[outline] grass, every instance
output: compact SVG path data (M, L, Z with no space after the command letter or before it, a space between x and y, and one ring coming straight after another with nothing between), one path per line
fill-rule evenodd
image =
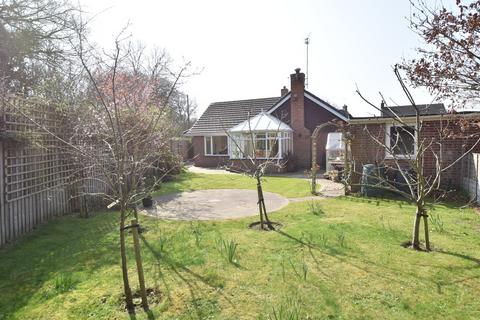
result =
M311 202L296 202L271 215L284 226L279 232L261 232L248 229L247 225L255 218L217 222L160 221L144 216L141 222L146 229L141 242L147 286L158 288L163 294L161 303L152 308L154 319L454 319L480 319L480 303L478 295L480 288L480 216L472 209L459 209L447 206L437 206L430 212L442 218L442 229L431 228L431 237L435 251L429 253L412 251L399 245L409 238L415 208L403 202L346 197L319 201L314 206L320 215L312 214ZM117 212L106 212L88 219L66 216L44 225L15 244L0 251L0 319L130 319L118 304L122 291L118 254ZM162 192L176 184L180 188L198 188L204 178L196 176L194 182L178 181L166 186ZM129 236L129 257L132 287L137 287L133 252ZM134 318L147 319L148 315L140 310Z
M256 181L252 178L248 176L239 174L203 174L188 172L182 172L180 175L176 176L174 181L162 185L160 190L155 195L160 195L182 191L191 191L205 189L256 189ZM311 196L310 190L309 181L305 179L273 176L265 176L263 182L263 190L267 192L271 192L280 194L288 198L302 197Z

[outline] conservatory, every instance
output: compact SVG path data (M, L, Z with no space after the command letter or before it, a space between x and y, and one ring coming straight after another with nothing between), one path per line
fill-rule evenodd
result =
M228 145L229 155L231 159L243 159L247 158L256 159L283 159L287 154L292 152L292 128L277 118L269 114L262 111L261 113L231 128L228 132Z

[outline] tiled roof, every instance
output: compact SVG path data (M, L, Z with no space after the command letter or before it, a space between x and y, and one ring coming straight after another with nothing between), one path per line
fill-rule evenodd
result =
M190 136L199 136L209 134L220 134L224 133L229 129L245 121L249 118L253 117L259 114L262 110L266 112L276 105L283 103L281 99L290 99L290 93L282 97L263 98L233 101L217 102L210 104L206 110L191 128L183 134ZM335 108L325 101L305 90L306 95L312 96L318 103L331 112L337 112L345 118L351 118L351 115L346 110Z
M210 104L206 110L193 126L185 134L191 136L215 133L222 133L234 126L260 113L262 110L267 111L281 98L279 97L273 97L269 98L252 99L233 101L217 102Z
M382 117L390 117L394 116L394 114L401 117L406 116L415 116L416 112L415 108L411 105L406 105L402 106L382 107ZM441 103L436 104L425 104L417 105L421 115L437 115L446 114L445 106Z

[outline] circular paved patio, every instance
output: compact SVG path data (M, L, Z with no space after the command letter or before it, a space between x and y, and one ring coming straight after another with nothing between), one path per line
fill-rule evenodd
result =
M145 214L163 219L180 220L218 220L233 219L251 216L258 214L257 194L257 190L223 189L213 189L209 190L200 190L196 191L171 194L154 198L155 204L152 209L142 210ZM288 199L274 193L264 192L265 204L268 213L278 210L289 203Z

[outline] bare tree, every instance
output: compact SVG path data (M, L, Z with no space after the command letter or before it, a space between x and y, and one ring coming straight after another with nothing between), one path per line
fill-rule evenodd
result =
M57 109L67 113L69 133L60 135L48 129L47 125L20 109L16 110L49 136L41 147L49 149L50 143L61 144L73 167L72 174L69 178L72 184L78 187L78 195L101 196L110 206L119 209L119 231L120 255L126 306L129 311L134 311L133 299L128 274L125 236L127 228L139 228L136 206L161 182L161 176L181 163L171 163L164 167L171 154L169 142L177 130L171 99L178 90L178 85L185 77L189 62L175 68L166 52L159 50L147 51L144 46L129 41L125 28L115 40L111 50L100 50L88 42L88 28L80 12L73 9L68 3L60 0L20 1L6 0L0 2L0 39L7 42L0 42L0 68L9 92L52 98L44 92L55 92L54 98L63 105ZM143 308L148 309L140 255L137 249L136 254ZM47 90L40 90L44 84L42 71L48 71L54 80ZM93 180L103 185L100 189L90 190L85 187L86 182ZM126 221L131 215L135 222L128 226ZM39 80L34 83L29 81L39 75Z
M402 196L416 205L416 211L413 224L411 247L416 250L420 250L420 231L421 221L423 221L424 230L425 250L431 250L428 225L427 203L432 196L444 196L447 190L442 190L442 175L457 163L470 151L477 146L480 140L473 141L470 148L454 159L448 159L444 158L445 148L444 142L450 136L451 132L448 121L441 121L435 136L429 136L423 135L426 124L423 117L421 108L417 104L403 80L397 66L395 66L394 71L397 79L414 110L413 121L409 121L395 112L395 108L389 106L383 101L383 109L378 107L365 98L357 91L361 98L395 124L390 131L372 131L368 126L364 128L371 140L379 147L380 155L378 165L384 169L396 172L402 181L393 181L387 178L383 173L378 171L371 173L370 181L363 181L361 185L390 191ZM433 171L427 172L425 165L427 161L433 162Z
M257 186L257 201L259 208L259 218L260 230L275 230L275 224L269 218L266 208L262 184L265 174L272 170L284 168L287 160L282 159L283 154L282 143L284 147L288 139L287 134L281 128L282 124L281 120L274 117L262 111L261 113L253 117L248 116L246 121L238 126L243 126L243 129L237 132L231 131L236 129L234 128L224 130L229 140L230 151L241 167L236 169L255 179ZM267 117L274 121L268 130L257 128L257 125L262 122L262 117Z
M69 114L70 134L63 136L58 135L27 114L21 113L53 139L61 143L75 168L71 183L81 187L78 193L103 197L109 203L108 208L116 207L119 211L119 234L121 266L126 306L129 312L133 312L134 307L128 274L125 236L127 228L139 228L136 208L142 199L150 195L153 190L161 181L162 176L155 172L167 173L173 168L158 168L165 157L170 155L169 141L175 131L175 123L170 116L170 98L180 78L184 77L187 66L183 66L174 74L170 71L165 74L152 70L150 60L142 58L136 62L138 69L133 68L129 58L136 54L121 31L115 41L113 49L109 52L100 52L89 44L81 28L78 28L78 40L74 48L84 72L87 83L85 99L63 110ZM137 261L143 308L148 310L141 260ZM87 190L83 187L85 182L94 179L104 186L97 190ZM153 64L157 70L168 67L168 62L160 58ZM168 91L160 91L168 76L170 87ZM133 217L137 223L127 226L128 217ZM146 178L150 178L151 183L146 183ZM140 259L139 250L135 256Z
M176 118L177 118L179 125L179 134L190 128L194 123L196 119L195 118L198 106L195 100L191 99L189 95L179 91L176 91L172 96L172 109Z
M61 0L39 0L35 1L23 0L0 0L0 78L5 84L9 91L26 95L34 95L44 94L43 86L50 81L60 78L62 74L59 70L69 64L68 60L71 58L68 48L69 41L74 35L71 24L73 14L78 10L68 2Z
M165 62L160 60L154 64L155 70L149 69L131 72L127 58L133 54L129 47L121 47L122 38L117 38L114 49L103 63L96 57L84 55L83 48L79 48L78 54L95 93L95 98L92 104L86 107L85 115L91 117L76 127L76 135L73 140L81 143L73 144L76 149L80 149L82 156L86 155L90 160L92 154L89 149L92 143L84 138L91 136L99 143L100 150L104 150L108 156L107 165L102 164L104 178L108 191L106 195L120 211L120 234L121 256L126 302L129 310L133 308L131 291L129 285L125 245L125 223L127 216L135 213L134 209L141 200L150 194L157 181L147 186L144 180L155 169L158 162L169 150L169 139L173 134L173 122L169 117L169 99L178 81L184 73L184 67L176 74L167 93L159 92L164 79L162 74L157 72ZM144 308L148 307L144 301Z

